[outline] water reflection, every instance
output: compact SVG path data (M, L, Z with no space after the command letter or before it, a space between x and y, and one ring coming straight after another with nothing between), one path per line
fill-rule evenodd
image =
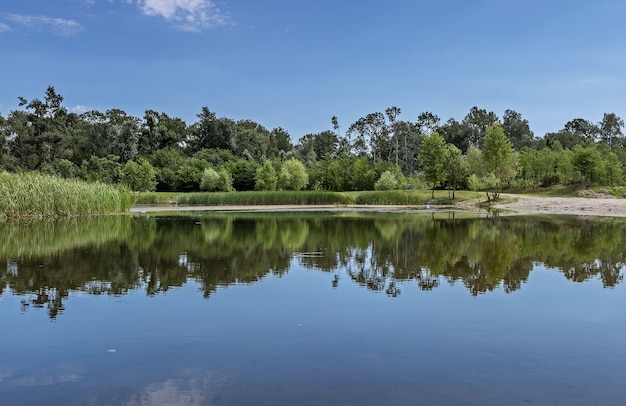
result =
M193 217L101 217L40 222L0 224L0 257L7 268L0 276L0 295L8 287L13 294L23 295L20 309L45 308L52 319L64 310L64 301L71 291L82 291L94 295L123 295L132 290L142 289L151 296L185 284L189 279L197 281L205 299L223 285L255 283L269 274L280 275L288 272L294 260L301 266L329 273L329 288L353 281L371 290L394 297L401 294L402 283L415 283L424 291L437 289L446 284L463 284L473 296L500 288L509 293L520 289L527 280L534 265L540 263L559 271L570 281L579 282L598 278L606 288L622 283L626 241L626 224L616 219L583 219L571 217L539 218L503 217L489 219L437 217L411 214L319 214L313 215L291 214L212 214Z
M181 373L176 377L169 378L162 382L157 382L146 385L139 395L133 395L129 401L123 404L127 406L192 406L209 405L214 404L214 399L223 389L227 384L225 377L215 373L210 373L200 370L188 370Z

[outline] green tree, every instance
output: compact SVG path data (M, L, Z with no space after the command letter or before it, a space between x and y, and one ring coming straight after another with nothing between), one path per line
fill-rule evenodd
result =
M483 138L486 134L487 129L496 123L498 123L498 117L495 113L473 106L463 120L463 124L469 129L469 145L473 145L480 148L482 146Z
M379 178L376 182L374 186L375 190L394 190L398 188L398 180L393 172L386 170L381 174Z
M486 174L493 173L498 181L496 187L491 189L491 200L495 200L498 196L503 185L508 183L516 176L518 169L518 156L511 142L506 136L502 128L499 124L495 124L488 128L485 134L482 151L483 153L484 169ZM488 201L490 198L487 190Z
M259 164L255 161L251 161L247 159L235 159L225 163L224 165L232 175L233 181L233 186L236 190L245 191L254 190L256 178L256 171L259 167Z
M595 145L584 147L578 145L572 151L574 155L572 163L575 169L580 172L583 183L593 184L596 180L601 170L602 158Z
M507 109L504 113L502 123L502 127L505 134L512 142L515 150L519 151L524 147L530 147L533 143L534 135L530 128L527 120L522 118L521 114L513 110Z
M140 155L146 157L161 149L170 148L177 148L182 141L186 138L187 132L187 126L185 122L179 118L170 118L166 113L159 113L153 110L146 110L142 126L140 130L140 137L138 146Z
M420 151L418 157L419 164L424 173L424 179L432 185L432 198L434 198L434 189L438 186L445 180L446 174L444 169L446 145L444 139L436 132L425 137L420 144Z
M255 189L263 191L271 191L276 190L278 181L277 175L273 165L268 159L261 167L257 168L256 172L256 176Z
M285 129L279 127L272 130L269 135L268 158L272 159L276 158L280 158L284 157L286 153L292 149L291 137Z
M216 192L229 192L234 190L232 184L233 184L233 180L232 176L229 171L225 168L219 168L217 171L211 167L204 169L200 184L200 189L205 191Z
M279 174L278 183L278 188L285 190L303 190L308 184L308 174L304 165L299 160L292 158L283 163Z
M223 118L218 119L215 113L210 111L207 107L202 107L201 112L197 116L199 121L192 125L190 132L191 140L190 144L192 151L196 152L202 149L209 149L213 148L224 149L232 149L235 127L235 123L231 120Z
M117 155L122 163L135 159L138 155L139 140L140 136L139 129L139 119L128 115L124 111L117 109L111 109L106 112L107 125L108 151L109 155Z
M462 153L455 145L447 145L445 152L445 160L444 164L445 180L450 188L452 189L452 197L454 200L456 189L465 182L469 173L469 166Z
M607 143L611 148L618 140L620 144L623 137L624 120L622 119L614 113L604 113L602 121L598 125L599 135L600 141Z
M119 157L110 155L105 157L98 157L93 155L88 159L83 161L81 165L81 170L83 178L90 182L100 182L110 184L116 184L120 181L121 171L121 165L119 161Z
M154 191L156 188L156 171L149 161L143 158L139 158L137 162L133 161L129 161L124 164L121 173L121 183L127 186L134 191Z

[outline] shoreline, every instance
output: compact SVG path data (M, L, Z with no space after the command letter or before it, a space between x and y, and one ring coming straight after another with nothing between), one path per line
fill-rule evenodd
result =
M303 212L307 211L324 212L358 211L365 212L426 212L449 211L485 213L485 209L479 209L476 204L471 201L464 201L452 206L402 205L273 205L245 206L241 205L231 206L204 206L138 205L131 208L130 213L154 213L180 211L207 211L258 212ZM520 195L502 194L506 201L493 205L492 209L500 211L500 215L519 215L542 214L588 216L613 217L626 217L626 199L604 198L561 198L539 197Z

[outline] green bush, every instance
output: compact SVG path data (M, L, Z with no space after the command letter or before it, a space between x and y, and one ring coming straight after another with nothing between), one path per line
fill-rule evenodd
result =
M154 191L157 185L156 178L156 171L149 161L141 158L137 161L139 162L131 161L127 162L122 169L121 174L121 183L128 187L133 191Z
M296 191L304 189L308 184L308 174L306 169L302 163L295 158L291 158L283 163L278 179L278 188L285 190Z
M233 180L232 176L229 171L224 168L222 168L217 171L212 168L206 168L203 173L200 184L200 189L205 191L214 192L228 192L233 191Z
M277 175L273 165L268 159L263 165L256 170L256 176L255 189L262 191L272 191L276 190L278 181Z
M398 181L395 175L391 171L387 170L380 175L378 181L374 184L375 190L379 191L384 190L393 190L398 188Z

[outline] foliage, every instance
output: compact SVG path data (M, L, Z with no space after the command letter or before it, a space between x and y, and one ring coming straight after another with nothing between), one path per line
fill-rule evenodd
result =
M273 165L268 159L263 165L256 170L256 176L255 189L261 191L273 191L277 189L278 178L275 170Z
M291 158L283 163L278 178L278 187L283 190L303 190L308 184L308 174L303 164L295 158Z
M365 205L424 205L428 201L433 204L446 204L450 203L449 199L437 199L437 201L432 201L426 193L411 191L403 191L396 190L392 191L372 191L360 192L355 195L356 204Z
M381 174L379 178L375 184L375 190L393 190L398 188L398 180L395 175L395 174L388 170L386 170Z
M149 161L143 158L139 158L138 162L132 161L128 161L124 166L121 172L121 183L133 191L154 191L156 188L156 171Z
M501 126L497 124L495 124L488 128L484 137L482 154L483 158L485 174L481 177L481 182L487 193L489 200L489 191L491 191L491 200L497 198L502 186L511 181L517 173L518 165L518 157L511 142L506 136Z
M246 192L228 193L192 193L179 195L178 200L178 205L313 205L336 204L349 204L354 203L352 199L343 193L312 191L268 191L260 192L244 191Z
M207 168L203 172L200 184L200 189L204 191L215 192L230 192L234 190L232 185L233 181L232 177L229 171L224 168L221 168L216 171L215 169L211 168Z
M444 179L445 181L446 174L444 170L445 158L445 140L437 133L433 133L423 139L420 145L420 152L418 158L420 166L424 173L424 179L432 185L432 196L434 199L434 190Z
M89 183L73 180L67 180L52 176L31 173L19 175L3 173L0 177L0 219L27 217L43 218L48 217L60 217L84 214L94 214L126 211L130 208L131 196L129 190L98 183Z
M452 197L454 200L456 189L465 182L469 171L469 166L465 158L457 147L453 145L448 145L445 151L445 159L444 166L445 180L450 188L452 188Z
M443 185L453 192L467 184L463 175L465 164L479 179L493 172L502 188L515 184L537 188L560 184L617 185L623 182L626 162L626 139L624 135L624 120L614 113L607 113L597 122L578 117L568 121L562 128L538 138L520 113L507 108L501 119L494 112L474 106L460 121L452 117L443 122L432 112L421 112L415 120L402 120L400 108L393 106L382 111L366 114L352 123L343 134L337 116L331 117L332 128L318 133L303 135L293 147L290 134L282 128L269 129L250 119L236 120L218 116L207 107L202 107L195 123L188 124L178 118L148 108L140 119L115 108L102 112L94 110L79 114L71 113L63 104L63 97L50 85L41 100L19 97L19 108L0 120L0 168L16 173L34 170L70 179L75 178L110 184L130 183L130 172L141 157L147 159L154 168L157 191L199 192L204 170L210 167L227 169L232 176L234 188L239 191L270 187L257 185L257 169L268 160L273 163L279 189L291 190L307 188L316 190L339 191L373 190L384 171L390 170L404 187L404 176L427 182L433 190ZM307 172L290 170L291 158L302 162ZM442 162L442 149L449 153L451 145L460 150Z

